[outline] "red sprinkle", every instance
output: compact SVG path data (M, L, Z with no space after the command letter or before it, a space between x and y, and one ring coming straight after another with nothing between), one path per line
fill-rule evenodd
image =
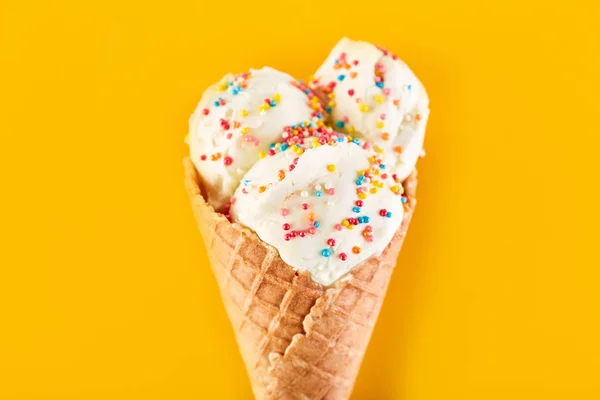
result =
M300 231L299 234L300 237L305 237L306 235L306 231Z
M353 96L355 92L354 89L350 89L349 88L348 93L349 96Z
M334 247L336 243L334 239L332 238L331 238L327 240L327 243L328 245L333 247L333 245Z
M301 206L303 210L307 210L308 208L308 204L306 203L302 203L302 204Z
M291 235L289 234L285 234L284 238L287 242L288 241L291 239Z
M347 259L347 255L345 253L341 253L340 252L339 257L342 261L345 261Z
M204 108L206 109L203 109L203 113L204 115L208 115L210 111L208 108Z
M383 217L385 217L387 213L387 210L386 209L382 209L379 211L379 215Z
M284 223L283 225L283 229L287 231L287 229L288 231L291 227L289 223Z
M364 203L363 202L362 200L358 200L355 202L356 206L361 207L362 207Z
M231 165L233 163L233 159L229 156L225 156L224 159L224 164L227 166Z
M205 161L207 158L208 157L204 154L200 156L200 159L203 161Z

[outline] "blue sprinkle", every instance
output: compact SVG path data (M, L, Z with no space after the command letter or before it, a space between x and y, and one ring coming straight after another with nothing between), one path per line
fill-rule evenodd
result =
M299 144L294 145L297 147L295 148L301 148L301 145Z
M359 213L360 212L360 208L358 207L353 207L353 209L352 209L355 213Z
M271 148L269 149L274 149L275 147L275 143L271 143L269 147Z
M218 100L217 99L214 103L215 108L216 107L220 107L218 106L220 105Z
M337 142L344 142L345 139L342 137L341 137L337 139Z
M282 150L280 151L284 151L288 148L288 144L287 143L283 143L280 148Z
M304 128L305 127L305 123L303 122L302 122L298 124L299 126Z
M391 218L392 214L389 210L386 214L387 219L388 218Z
M250 180L246 179L248 180L244 180L243 182L244 186L247 186L249 184Z
M321 253L323 257L329 257L331 254L330 250L328 249L323 249Z
M338 76L338 79L340 82L344 80L345 79L345 75L342 74Z
M230 87L233 85L233 81L229 82L228 82L227 86Z
M338 64L339 63L339 59L335 58L337 59L334 59L334 64Z
M377 87L382 88L384 87L384 83L382 82L377 82L376 85Z
M381 169L385 170L386 169L386 165L385 164L381 164L380 166L380 170Z
M277 104L275 100L271 100L270 102L270 106L273 107L275 107Z
M360 215L357 219L359 223L363 223L364 221L363 217L361 216Z
M317 221L315 221L313 225L315 228L318 228L320 225L321 224Z
M322 196L322 192L321 191L317 191L316 194L317 197L321 197Z
M302 84L303 82L303 80L302 79L298 79L297 82Z
M344 128L344 122L340 120L341 121L337 121L336 124L336 126L339 128Z
M308 95L309 93L310 95L310 90L308 89L306 89L305 88L304 93Z
M360 141L357 139L353 139L352 142L353 143L360 146Z
M406 203L407 202L407 198L405 197L401 197L401 200L402 204Z
M412 85L408 85L407 89L408 87L408 90L411 90L412 89Z
M357 179L356 184L358 186L362 185L363 184L363 180L359 179Z
M326 107L325 110L327 113L331 113L332 109L331 107Z
M322 114L320 111L317 115L317 116L320 120L322 118Z
M370 222L370 218L368 216L364 216L363 219L364 223L368 223Z

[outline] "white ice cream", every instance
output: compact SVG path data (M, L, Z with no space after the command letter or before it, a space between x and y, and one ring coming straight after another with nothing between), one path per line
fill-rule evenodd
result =
M259 70L251 70L247 73L235 75L228 74L217 83L206 90L189 122L189 134L188 141L192 160L203 179L210 204L220 211L229 203L229 199L239 184L242 177L259 158L260 152L267 152L269 144L278 140L284 127L302 122L307 122L323 116L321 106L309 90L296 82L291 76L271 68L266 67Z
M403 218L405 200L401 183L394 181L376 152L370 149L370 145L356 139L349 143L347 136L326 128L321 129L326 133L319 133L300 144L295 144L295 132L291 132L285 145L275 147L276 153L257 162L244 177L232 200L231 213L233 220L254 230L261 239L277 248L282 259L298 271L309 271L313 280L324 285L329 285L348 272L360 262L383 251L399 227Z
M390 52L366 42L351 40L344 37L333 49L323 64L316 72L310 87L321 87L329 96L329 102L332 124L338 130L368 139L385 151L385 159L401 180L407 177L413 169L422 150L425 130L429 113L427 93L421 83L407 65Z

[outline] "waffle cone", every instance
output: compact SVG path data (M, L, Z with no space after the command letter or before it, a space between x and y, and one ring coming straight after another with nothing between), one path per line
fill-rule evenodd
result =
M203 237L210 263L216 279L257 399L347 399L350 395L384 298L392 272L415 207L416 171L404 183L405 192L408 199L402 224L381 256L368 259L353 269L346 277L330 287L325 287L312 281L307 273L298 273L280 258L276 249L262 241L255 233L240 225L231 223L205 202L201 179L191 161L187 157L184 161L186 187L197 223Z

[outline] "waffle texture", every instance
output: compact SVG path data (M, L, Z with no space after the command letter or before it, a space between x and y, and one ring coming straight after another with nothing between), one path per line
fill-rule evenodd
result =
M238 224L233 224L207 204L204 198L201 179L191 161L187 157L184 161L185 184L197 223L202 235L211 266L216 279L257 399L347 399L350 395L384 298L392 272L415 207L416 171L403 183L407 200L403 222L390 243L380 256L371 258L360 264L333 286L325 287L312 281L306 272L300 273L281 260L276 249L265 243L253 232Z

